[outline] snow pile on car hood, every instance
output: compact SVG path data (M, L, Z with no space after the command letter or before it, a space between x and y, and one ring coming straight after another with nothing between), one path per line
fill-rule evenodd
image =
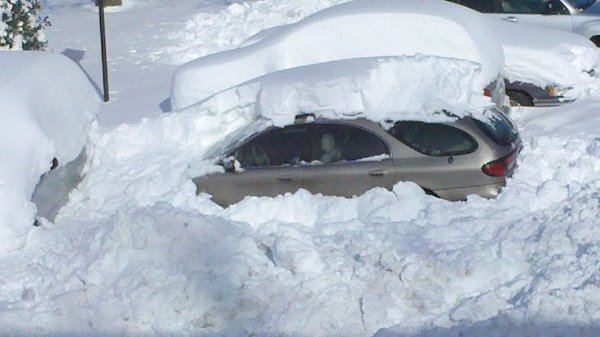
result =
M23 236L32 228L35 206L29 201L34 189L42 174L50 170L53 158L57 158L60 165L77 158L88 138L89 132L99 107L97 94L84 74L74 63L62 55L36 52L0 52L0 135L0 202L0 248L13 248L22 244Z
M180 67L174 76L171 97L173 109L183 109L220 91L272 72L313 64L345 59L423 54L467 60L481 64L481 73L474 80L481 90L502 72L503 54L500 45L494 40L485 20L478 13L454 4L433 0L418 1L406 0L359 0L326 9L299 22L280 29L247 46L197 59Z
M511 81L518 81L535 84L543 88L549 85L557 85L565 88L572 87L577 90L571 94L577 98L593 95L593 88L598 88L598 84L593 86L593 82L600 82L599 79L590 74L590 71L600 72L600 51L591 41L579 35L569 32L523 24L505 22L496 18L489 18L489 24L503 46L505 57L505 77Z

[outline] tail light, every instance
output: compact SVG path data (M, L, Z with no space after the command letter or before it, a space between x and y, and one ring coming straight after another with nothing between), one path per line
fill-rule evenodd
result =
M492 94L490 90L491 89L485 88L483 92L484 96L491 97L492 97Z
M487 163L482 166L482 170L486 175L495 177L504 176L514 167L516 156L515 149L509 153L509 154L502 158Z

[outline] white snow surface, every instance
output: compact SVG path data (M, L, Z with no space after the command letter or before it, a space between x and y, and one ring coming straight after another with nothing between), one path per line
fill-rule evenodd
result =
M50 170L53 158L57 158L60 164L65 164L77 157L87 141L99 106L97 94L82 71L72 62L62 55L36 52L5 52L0 52L0 63L2 67L0 74L0 161L0 230L0 249L13 249L23 244L24 236L32 227L35 207L30 200L34 189L42 174Z
M238 119L265 118L275 125L281 126L293 124L297 114L310 113L318 117L355 119L362 117L378 122L394 120L447 121L454 118L470 115L483 117L482 109L493 104L485 97L477 85L477 78L481 68L479 64L461 60L419 55L400 57L350 59L294 68L272 73L216 94L184 110L202 113L209 111L215 115L225 112L229 115L238 114ZM440 111L452 111L455 116L451 118Z
M198 11L211 12L196 0L178 0L177 6L162 6L164 0L155 0L154 7L108 14L113 86L119 101L102 105L105 126L120 120L135 120L145 115L158 116L133 124L101 130L88 174L54 224L47 223L28 232L20 249L0 252L0 334L10 336L299 336L506 337L575 337L600 335L600 239L600 141L599 100L587 98L563 107L513 110L524 144L515 174L497 200L472 197L464 202L451 203L424 195L414 183L400 183L391 191L376 189L352 199L313 195L305 191L272 198L249 198L225 210L211 202L208 195L196 196L190 177L223 169L204 159L227 133L232 138L238 130L245 130L259 116L251 103L243 114L233 88L203 102L203 107L165 115L145 110L169 95L161 86L172 68L148 61L166 37L179 30L174 21ZM51 46L88 50L81 63L98 82L98 52L89 45L97 29L94 13L67 5L68 0L49 0L57 4L48 34ZM329 1L269 1L239 2L243 8L259 8L255 22L281 15L269 12L269 5L327 6ZM237 24L244 21L230 18L231 26L218 22L225 36L247 37ZM218 39L202 42L217 50ZM219 106L236 107L221 111Z
M488 18L492 30L502 44L505 56L505 64L504 73L506 78L512 81L519 81L533 84L543 87L550 85L556 85L566 88L573 88L569 95L575 98L593 97L598 95L597 91L600 87L600 78L588 74L592 70L596 73L600 72L600 52L594 44L583 36L568 32L547 28L539 27L521 23L517 24L503 21L496 18Z
M451 3L434 0L417 1L407 0L359 0L328 8L299 22L277 30L258 41L236 49L206 56L187 63L178 69L173 78L171 102L174 109L184 109L220 91L261 76L278 71L313 64L354 58L413 55L419 54L467 60L481 64L480 76L475 78L475 84L482 90L486 85L495 80L502 71L503 55L501 47L493 38L485 19L476 12Z

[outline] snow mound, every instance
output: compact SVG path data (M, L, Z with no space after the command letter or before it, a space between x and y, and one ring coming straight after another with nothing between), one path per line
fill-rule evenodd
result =
M467 60L481 64L481 74L474 80L481 89L496 79L503 66L503 55L500 45L494 40L485 20L476 12L454 4L432 0L422 1L402 0L359 0L326 9L299 22L277 30L261 40L237 49L203 57L180 67L174 76L172 88L171 102L174 109L183 109L227 88L273 72L307 65L338 60L369 57L412 55L421 54Z
M453 112L456 116L477 115L482 108L491 104L476 85L476 79L481 69L480 65L467 61L420 55L412 57L366 58L337 61L295 68L272 73L219 93L185 110L201 114L208 109L215 114L224 111L240 115L247 114L246 119L262 117L279 126L294 124L295 116L301 113L310 113L316 116L335 119L346 118L365 118L378 122L396 120L449 121L450 117L439 112L444 110Z
M178 32L173 32L166 36L166 40L162 47L155 51L151 58L155 61L179 65L206 55L235 48L251 36L265 29L296 22L325 8L350 1L350 0L261 0L257 1L236 1L216 13L203 13L197 14L187 21L184 28Z
M479 337L484 333L476 327L483 325L486 336L503 337L507 322L531 328L550 321L568 336L596 336L600 329L588 323L600 320L599 278L595 264L600 259L598 222L600 218L600 152L597 137L599 123L591 111L598 108L598 102L577 102L565 108L547 110L543 122L537 112L518 110L516 116L522 127L525 147L519 158L519 168L501 195L495 201L474 197L457 204L427 196L413 183L398 183L392 191L377 188L353 199L313 195L303 190L274 198L250 197L226 210L214 205L206 195L197 196L190 180L192 166L208 167L199 155L219 133L210 114L183 112L116 129L101 136L93 166L56 225L32 233L22 256L0 256L0 262L13 272L3 274L1 293L6 309L0 316L0 325L7 334L50 334L76 330L78 334L217 336L371 336L381 328L397 325L396 334L381 332L382 336L420 336L424 329L450 330L467 337ZM567 135L554 132L562 126L580 130Z
M0 248L14 248L20 246L25 235L32 227L35 207L30 201L33 191L42 174L50 170L53 158L57 158L60 165L66 164L76 158L86 143L99 106L97 94L85 75L74 63L64 56L56 54L32 52L0 52L0 125L0 163Z
M589 74L590 70L598 73L600 69L600 51L592 42L582 36L573 33L523 24L508 23L491 17L489 23L496 34L503 47L505 58L505 77L511 81L518 81L535 84L540 87L545 87L549 85L557 85L565 88L574 87L569 96L576 98L583 98L598 95L596 90L600 88L600 79Z

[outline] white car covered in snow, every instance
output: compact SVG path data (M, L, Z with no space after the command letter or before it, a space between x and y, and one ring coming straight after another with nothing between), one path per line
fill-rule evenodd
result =
M317 13L297 23L272 29L256 36L239 48L203 57L183 65L174 75L171 102L174 109L184 109L226 89L267 74L287 69L339 60L376 57L428 55L469 61L478 64L480 68L469 89L477 94L486 93L498 105L502 105L504 98L504 84L502 78L504 60L501 46L494 38L485 18L474 11L455 4L432 0L419 1L405 0L359 0L332 7Z
M85 160L84 149L95 120L99 105L98 95L85 75L77 65L63 55L38 52L0 52L0 135L0 203L0 247L12 247L20 245L21 239L31 228L38 209L43 217L53 217L57 212L56 206L60 204L69 190L66 186L75 183ZM38 205L31 201L41 176L43 181L49 181L57 187L56 189L45 187L41 183L33 197Z
M545 106L561 104L586 95L584 88L596 80L596 75L600 67L600 52L591 41L581 36L570 32L524 24L515 24L491 18L489 24L503 48L505 59L504 75L507 80L507 95L516 103L520 105L537 106Z

